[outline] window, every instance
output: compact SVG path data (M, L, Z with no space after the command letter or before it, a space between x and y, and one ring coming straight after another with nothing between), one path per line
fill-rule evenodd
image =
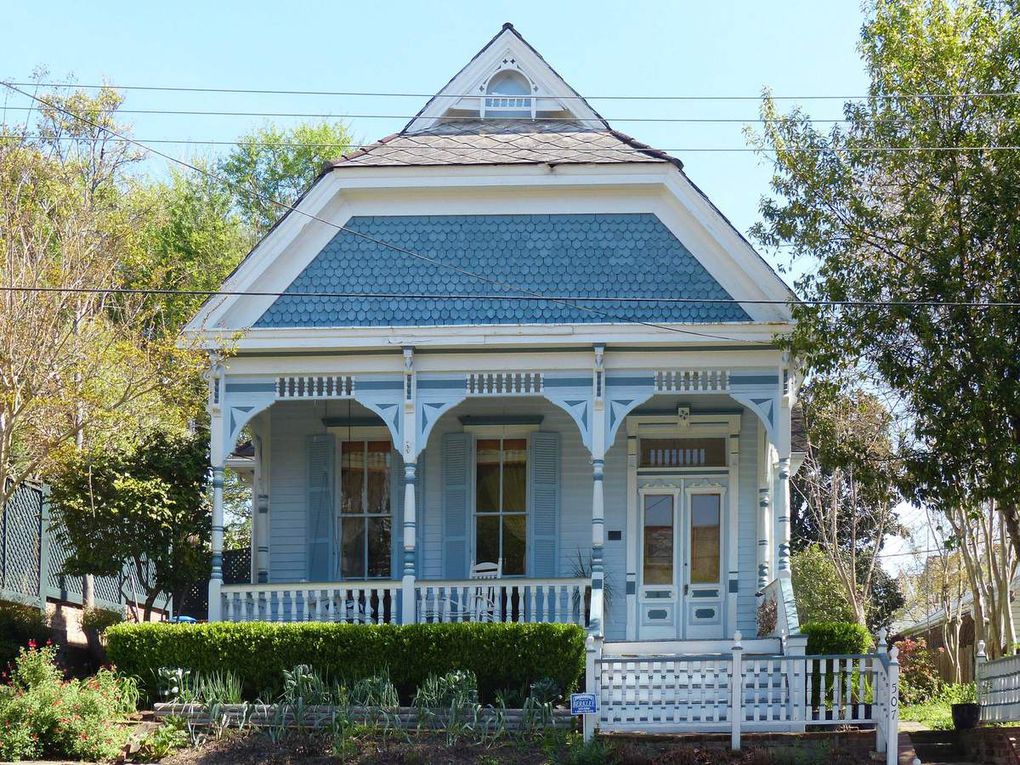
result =
M690 580L691 584L713 584L720 582L721 548L720 519L721 496L717 494L690 494L691 523L691 569Z
M509 575L524 575L526 571L527 507L527 440L522 438L498 438L494 439L479 439L476 443L475 549L475 563L503 561L503 573Z
M671 585L674 580L674 497L671 493L661 495L645 495L643 501L644 510L643 525L643 585Z
M495 112L498 118L517 117L530 117L532 105L531 92L531 84L523 74L512 70L504 70L494 74L487 84L484 105L486 112Z
M726 467L726 440L722 438L669 438L661 439L641 438L640 443L640 467L647 468Z
M392 522L391 479L392 449L389 441L352 441L341 444L341 504L340 508L341 560L341 578L349 579L389 578L391 573L391 544Z

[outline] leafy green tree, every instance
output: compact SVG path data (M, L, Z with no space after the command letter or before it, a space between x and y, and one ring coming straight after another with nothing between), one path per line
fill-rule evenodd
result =
M51 503L60 516L57 531L73 551L64 567L67 574L78 575L90 574L112 576L119 574L126 562L133 566L135 578L145 595L144 609L147 618L161 593L179 593L209 571L208 545L211 529L211 518L206 498L208 432L178 433L156 430L135 448L96 448L70 457L52 484Z
M810 545L792 554L792 579L800 623L816 622L855 621L855 615L831 560L818 545Z
M286 210L275 203L293 204L318 175L325 163L337 159L348 149L352 141L346 126L327 122L299 124L286 130L272 125L261 128L242 138L236 149L218 163L217 171L227 182L235 207L254 240L263 236Z
M772 98L763 99L765 129L757 144L774 158L773 197L763 200L756 236L766 244L791 247L799 292L810 301L838 301L834 306L806 302L794 308L798 323L790 347L810 369L855 387L864 384L891 391L911 434L902 486L910 499L944 511L965 506L1003 514L1013 548L1020 550L1020 310L991 304L1017 300L1020 277L1020 153L1020 131L1020 22L1013 4L991 0L875 0L862 32L860 47L871 82L867 98L844 105L844 122L821 133L800 108L781 116Z

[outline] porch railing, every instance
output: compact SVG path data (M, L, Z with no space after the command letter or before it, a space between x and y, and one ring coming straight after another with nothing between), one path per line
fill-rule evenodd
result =
M584 578L542 579L521 578L493 580L420 580L413 583L413 601L404 601L401 581L257 584L224 585L221 589L224 621L273 621L280 622L317 621L374 624L419 622L424 623L473 622L481 621L574 623L586 627L590 610L590 580ZM413 603L414 608L404 613L404 602Z
M276 621L281 622L320 621L373 624L399 622L401 582L387 581L362 582L224 585L222 589L224 621Z
M876 749L888 765L897 765L898 679L897 648L887 651L882 637L874 654L805 656L800 650L777 655L744 655L739 631L729 652L705 655L632 656L623 654L604 644L601 636L592 633L587 640L586 689L598 699L598 713L585 717L585 737L590 737L597 729L607 732L730 732L732 748L740 749L741 731L760 732L804 731L807 726L868 726L876 730Z
M415 585L415 599L418 621L424 623L441 623L471 621L570 623L587 626L590 603L590 580L586 578L554 579L522 579L418 581Z
M1009 656L994 660L987 660L984 641L979 641L976 662L975 678L982 722L996 723L1020 721L1020 655Z

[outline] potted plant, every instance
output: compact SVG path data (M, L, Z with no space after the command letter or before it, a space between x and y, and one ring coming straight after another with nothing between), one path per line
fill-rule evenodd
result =
M962 687L958 702L951 705L954 728L958 730L968 730L976 727L980 721L980 705L977 699L976 683L971 683Z

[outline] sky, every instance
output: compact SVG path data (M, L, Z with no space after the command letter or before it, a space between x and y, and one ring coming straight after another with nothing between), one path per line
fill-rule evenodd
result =
M95 84L430 94L439 90L508 20L615 128L682 158L688 174L744 234L757 221L759 200L770 192L767 160L748 150L744 129L755 127L761 90L769 87L785 109L799 105L817 119L839 119L844 98L863 95L867 82L856 47L863 18L859 0L677 0L614 2L567 0L386 1L377 3L228 1L155 3L106 1L99 13L93 4L56 0L42 6L20 0L0 0L4 43L0 48L0 79L25 81L41 67L52 81ZM123 108L368 115L346 119L357 141L368 142L399 130L427 98L175 93L128 91ZM124 114L137 139L230 141L265 123L294 124L303 118ZM187 159L229 149L158 143L160 150ZM712 97L699 100L614 100L601 97L618 95ZM25 99L0 93L0 107L26 105ZM735 122L667 122L662 119L731 120ZM149 163L149 173L165 172L164 161ZM781 263L774 253L762 252L775 266ZM907 545L896 543L888 551L905 551Z

